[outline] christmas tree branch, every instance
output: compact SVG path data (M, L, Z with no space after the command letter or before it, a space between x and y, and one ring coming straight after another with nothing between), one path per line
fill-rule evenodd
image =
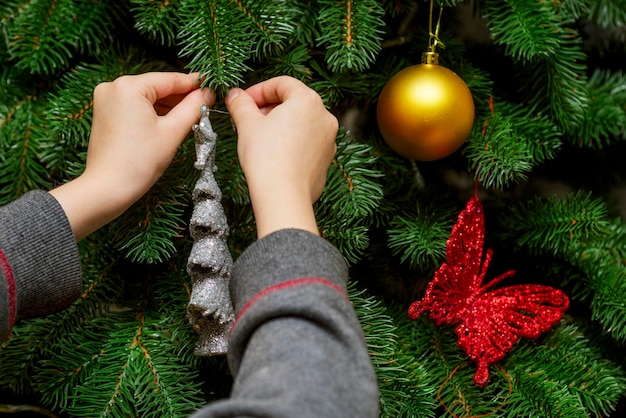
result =
M332 71L337 72L348 70L357 72L367 69L373 61L380 48L382 29L384 25L382 18L384 11L379 2L367 0L363 1L346 0L337 2L324 0L319 2L323 6L318 20L324 29L322 35L318 38L318 42L327 49L326 60L328 66Z

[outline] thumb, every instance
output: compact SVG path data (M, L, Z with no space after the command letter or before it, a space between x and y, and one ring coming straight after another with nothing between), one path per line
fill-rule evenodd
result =
M193 124L198 122L200 118L200 109L203 104L212 105L215 100L215 95L211 90L207 89L203 90L197 89L188 94L173 108L166 115L162 117L163 128L168 131L176 146L180 145L190 131Z
M237 88L232 88L225 99L225 103L232 119L237 127L240 123L254 115L260 115L262 114L258 106L252 97L248 93L241 89Z

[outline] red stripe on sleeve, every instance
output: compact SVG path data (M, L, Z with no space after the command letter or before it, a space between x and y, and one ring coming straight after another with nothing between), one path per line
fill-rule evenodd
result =
M347 299L348 297L342 288L334 283L326 279L314 277L304 278L295 279L279 283L268 287L262 290L252 297L243 307L236 317L231 330L232 331L240 317L244 315L246 311L260 299L272 293L283 290L300 286L314 284L322 284L335 290Z
M2 249L0 249L0 267L2 270L6 279L8 288L9 310L8 326L8 330L11 330L15 322L16 312L16 290L15 281L12 268Z

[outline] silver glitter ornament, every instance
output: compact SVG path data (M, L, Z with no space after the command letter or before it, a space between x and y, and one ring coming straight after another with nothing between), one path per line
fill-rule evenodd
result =
M228 333L234 320L234 314L229 294L229 283L233 260L227 245L229 229L227 221L221 202L222 194L213 174L216 170L215 157L217 134L213 131L209 118L209 108L205 104L200 108L201 116L200 123L193 126L196 148L196 157L195 168L202 172L195 185L192 196L194 204L194 208L190 222L190 234L194 241L187 263L187 271L192 279L192 292L188 309L188 318L200 337L195 349L195 354L199 356L208 356L226 353L228 345Z

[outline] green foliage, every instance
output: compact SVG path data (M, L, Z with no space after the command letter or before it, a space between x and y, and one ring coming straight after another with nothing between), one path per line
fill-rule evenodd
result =
M564 283L573 285L575 298L583 300L591 299L590 307L592 319L598 321L606 332L618 340L626 340L626 308L623 303L626 293L626 268L624 264L626 229L621 221L610 222L607 217L607 206L599 199L592 199L590 195L580 192L570 195L565 199L552 198L544 200L536 198L513 208L499 220L501 225L507 225L501 231L500 235L514 240L515 244L534 254L548 255L574 269L573 273L565 269L557 274Z
M0 205L32 189L53 187L82 173L90 130L93 87L123 74L157 70L198 71L219 96L214 108L225 111L221 98L231 86L246 86L275 75L290 74L315 89L343 125L337 138L338 152L328 171L327 185L315 209L322 235L338 247L352 267L365 256L379 264L349 288L380 381L382 417L479 416L608 416L626 391L623 359L613 363L626 339L626 228L622 219L609 219L604 190L571 193L564 199L533 197L536 174L564 157L573 147L612 154L626 138L626 81L623 70L610 70L586 58L593 44L582 24L612 29L626 23L625 0L530 1L488 0L478 2L470 22L463 0L437 0L434 13L443 4L441 63L457 72L470 88L476 106L475 125L463 151L438 161L418 164L396 155L382 140L375 123L375 104L383 85L404 66L417 63L428 41L429 0L150 1L11 0L0 3ZM215 396L197 372L203 365L192 353L196 335L185 319L190 285L184 267L191 243L186 229L191 207L190 192L197 178L192 139L188 140L163 178L116 222L80 243L85 291L65 312L21 322L0 351L0 387L22 394L29 394L57 412L73 416L183 416ZM458 347L452 328L437 327L425 317L411 322L396 300L375 297L356 288L379 279L379 271L391 266L396 284L414 294L426 285L422 282L445 258L445 244L460 207L477 179L489 205L489 239L520 257L533 272L532 281L561 285L573 301L571 317L539 340L522 340L499 365L492 367L490 384L481 390L471 381L476 368ZM228 115L214 112L211 119L218 138L216 176L230 228L229 247L236 258L256 237L246 180L237 159L236 132ZM478 41L463 36L484 23L489 39ZM610 167L580 166L592 178ZM623 51L623 39L611 51L612 65Z
M0 360L1 383L20 393L28 393L35 390L49 407L77 417L110 416L186 416L205 402L198 373L198 361L193 354L193 343L196 337L186 318L186 306L188 302L190 283L185 271L174 265L166 265L157 272L116 263L116 253L103 252L103 246L95 240L82 244L85 286L81 298L68 309L50 317L31 320L17 326L12 338L5 343ZM33 349L23 351L24 345Z
M371 147L366 144L356 142L348 131L342 130L337 137L338 149L327 175L327 184L315 208L316 215L322 235L338 247L348 262L353 263L359 259L369 242L366 232L369 220L375 213L383 197L383 191L377 179L383 175L374 168L376 158Z
M179 10L181 1L177 0L163 0L159 1L149 0L131 0L132 7L130 11L134 14L135 26L139 32L147 35L161 45L170 46L175 44L180 24Z
M33 127L33 136L41 143L40 158L52 176L58 179L73 178L83 173L92 120L93 91L97 84L113 80L121 75L163 70L165 65L157 61L147 62L146 57L135 49L112 50L97 63L86 63L80 64L62 76L52 91L45 96L43 102L44 110L35 114L35 121Z
M9 388L19 394L30 394L37 388L34 382L41 371L41 362L51 356L55 351L55 345L67 338L68 333L83 329L92 320L106 312L107 306L120 297L119 276L115 271L117 262L108 248L99 244L97 240L102 237L99 232L80 243L84 287L80 298L66 310L47 317L27 320L16 326L10 338L3 344L0 359L0 386Z
M626 233L626 229L621 221L616 220L608 225L596 239L585 242L574 242L562 255L563 259L582 273L579 294L587 300L591 299L590 307L592 319L600 324L605 332L617 340L622 342L626 340L626 308L623 303L626 293L626 267L624 262Z
M38 100L38 96L43 93L32 86L34 79L29 77L24 77L14 68L4 68L0 73L0 204L5 204L17 198L27 191L36 188L50 188L51 180L39 156L38 150L41 146L41 139L33 134L35 122L34 117L43 110L42 102Z
M508 225L508 228L501 228L502 233L514 237L517 245L526 247L535 252L540 251L550 253L562 252L570 246L572 242L587 242L601 237L608 224L606 220L606 205L599 199L592 199L589 194L579 192L568 196L565 200L554 197L545 199L535 198L523 204L513 207L501 220L502 225Z
M403 403L408 399L408 395L398 388L397 383L407 381L407 371L404 367L405 365L397 362L395 346L398 337L395 332L397 328L384 305L374 297L367 295L365 291L358 289L353 281L348 286L348 294L353 304L365 335L366 344L376 371L381 397L381 416L397 417L403 407Z
M350 220L366 217L373 214L384 193L375 180L384 174L370 169L376 158L369 146L354 141L349 132L345 131L339 134L337 152L327 176L327 185L318 205L319 210L332 211L334 217ZM323 212L317 212L323 216Z
M476 172L476 177L485 187L503 189L526 180L534 167L548 160L555 158L561 146L561 136L552 122L543 115L531 113L521 106L506 102L491 104L491 114L485 117L482 123L475 123L469 142L463 151Z
M582 123L583 115L589 99L585 86L585 56L582 50L580 35L570 27L574 20L566 18L549 2L525 1L486 1L484 5L488 26L496 44L505 45L505 54L510 57L518 64L521 83L520 91L537 111L549 113L561 129L569 128L574 129Z
M487 18L491 34L495 39L495 43L505 45L505 54L520 62L531 60L538 57L550 57L555 56L560 46L558 38L554 36L554 21L556 17L552 6L547 2L541 3L531 0L523 0L521 1L500 1L486 2L487 12L483 15Z
M194 168L188 164L189 159L184 158L187 150L183 147L164 175L156 185L111 225L114 241L130 260L143 263L160 263L170 258L177 250L174 240L181 237L187 226L188 215L186 210L191 203L190 191L180 186L178 180L182 178L191 178L190 174L185 173Z
M490 380L486 388L480 389L473 382L475 367L456 345L456 336L450 327L437 327L431 320L420 318L415 321L409 321L403 309L395 308L390 311L397 327L398 343L395 357L398 365L404 365L405 372L394 383L398 388L397 394L410 395L404 400L404 414L391 414L382 416L411 416L428 417L443 416L435 413L444 409L456 416L476 416L489 413L505 417L536 416L546 417L577 416L606 416L614 411L620 397L626 389L626 374L619 366L603 358L599 349L594 343L584 336L577 326L565 320L551 331L536 340L522 339L499 365L492 366Z
M301 10L293 5L285 5L278 2L255 2L251 1L233 2L225 0L214 0L205 2L185 1L180 10L180 17L183 21L179 36L182 46L180 53L182 57L191 57L187 66L190 70L200 72L204 79L203 84L222 94L229 88L242 84L244 80L243 74L252 69L246 61L254 56L269 54L276 49L283 48L290 34L295 30L294 24Z
M606 70L596 69L589 78L587 86L591 99L586 111L582 125L568 133L567 139L578 146L588 148L602 148L610 145L613 141L626 138L626 88L626 74L619 72L612 73Z
M626 2L623 0L599 0L592 2L591 10L589 14L591 20L604 27L616 27L626 25Z
M192 71L199 71L204 79L204 85L222 94L229 88L241 84L243 80L243 73L251 69L245 61L251 56L254 46L254 41L249 32L250 24L247 20L236 18L237 13L241 13L232 2L224 0L214 0L216 1L198 2L189 1L184 3L180 10L180 17L185 22L179 35L182 47L179 54L183 57L190 57L188 68Z
M321 12L318 18L318 22L324 30L318 39L319 45L326 48L326 61L330 70L334 72L340 72L344 70L355 71L361 71L367 69L380 51L380 42L384 24L382 18L384 11L379 2L374 0L357 1L349 0L338 1L330 0L320 0Z
M33 1L16 1L4 6L2 13L3 18L0 22L1 31L8 46L7 50L10 60L15 62L16 68L38 74L51 74L68 67L72 59L77 55L87 53L96 53L112 39L115 27L121 23L122 3L118 1L58 0L35 0Z
M618 399L626 389L626 374L615 364L601 357L600 350L575 326L564 321L548 334L540 344L530 340L522 341L505 362L504 367L510 374L514 384L514 389L507 405L508 416L565 416L569 417L608 416L615 409Z
M455 220L456 216L453 209L440 200L421 196L415 206L415 210L405 215L401 214L394 216L387 231L388 235L388 245L393 254L400 256L400 262L407 262L412 269L431 269L438 266L445 259L446 251L446 243Z

